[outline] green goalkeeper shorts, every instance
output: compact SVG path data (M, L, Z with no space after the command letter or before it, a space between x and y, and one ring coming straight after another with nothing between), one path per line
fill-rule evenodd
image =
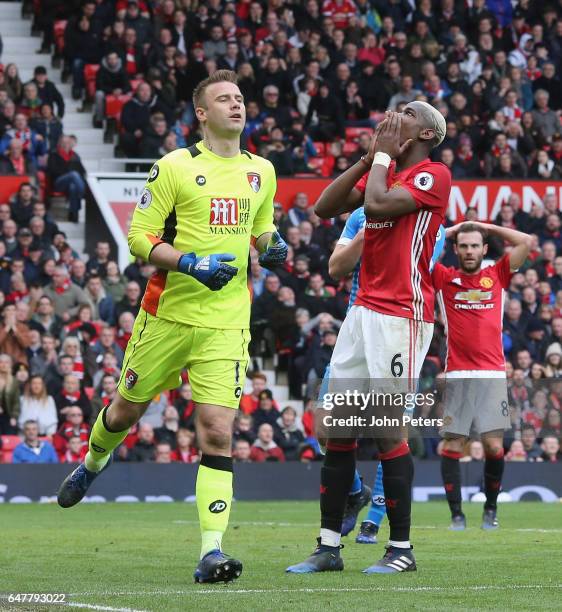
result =
M127 346L118 387L119 393L129 401L139 403L150 401L162 391L176 388L181 384L180 373L184 368L188 370L193 400L198 403L205 403L234 408L238 408L249 360L248 349L250 334L248 329L226 330L196 327L155 317L141 309L136 319L132 334Z

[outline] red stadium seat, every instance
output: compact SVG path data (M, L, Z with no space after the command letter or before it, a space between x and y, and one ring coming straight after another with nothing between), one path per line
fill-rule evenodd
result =
M144 82L146 82L142 79L131 79L130 81L130 85L133 92L136 92L137 86Z
M324 157L314 157L309 159L309 165L316 170L320 171L321 170L323 165L324 165Z
M64 48L64 35L67 24L67 20L55 20L53 29L54 31L54 36L56 51L58 55L62 55Z
M1 435L2 443L2 447L0 451L0 463L12 463L12 458L13 452L16 446L20 444L22 440L19 436L15 435Z
M326 143L319 141L314 141L313 144L316 149L318 156L324 156L326 152Z
M372 135L373 129L369 127L345 127L345 133L346 141L352 141L358 138L361 133L366 132Z
M370 119L375 121L378 123L382 121L385 117L385 116L384 112L376 111L371 111L369 117Z
M356 152L358 148L358 144L355 142L345 142L343 146L343 154L345 155L349 155L354 153Z
M112 119L116 121L119 126L120 122L120 117L123 106L132 98L132 94L123 94L118 96L110 95L106 96L106 116L108 119Z
M93 99L95 94L96 88L96 75L100 68L100 64L86 64L84 67L84 76L86 92L87 99Z

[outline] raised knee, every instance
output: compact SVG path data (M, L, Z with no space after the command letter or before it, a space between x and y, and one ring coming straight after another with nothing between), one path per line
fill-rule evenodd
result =
M231 429L220 423L214 423L202 424L203 436L207 446L218 451L228 449L230 448L231 440Z

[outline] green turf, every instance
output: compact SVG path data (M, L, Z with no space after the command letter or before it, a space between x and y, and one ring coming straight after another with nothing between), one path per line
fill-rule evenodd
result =
M69 594L67 601L98 606L102 609L227 611L234 610L347 610L553 610L562 608L562 510L559 504L523 503L501 505L499 514L501 529L496 532L482 532L479 528L481 505L466 505L469 529L462 533L447 532L448 512L445 503L415 504L413 538L419 572L389 576L365 576L360 570L380 558L384 546L356 545L351 538L345 538L345 572L305 576L285 575L285 566L303 560L313 549L317 532L318 504L289 502L261 503L238 502L234 505L229 532L225 539L225 549L245 563L242 578L230 585L194 585L192 575L198 554L199 538L195 505L184 503L82 505L66 511L54 505L0 505L0 592L56 592ZM388 535L386 522L381 531L383 541ZM47 609L27 606L12 609ZM0 609L6 609L6 602L0 601Z

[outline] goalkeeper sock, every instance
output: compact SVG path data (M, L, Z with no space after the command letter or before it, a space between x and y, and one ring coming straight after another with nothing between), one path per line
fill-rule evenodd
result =
M441 455L441 472L447 500L453 517L462 515L461 475L459 459L462 457L462 453L445 449Z
M383 482L383 476L382 463L379 462L377 469L375 482L373 488L371 503L367 516L365 520L374 524L379 527L386 512L384 491Z
M323 466L321 470L320 504L321 512L321 545L334 546L339 545L339 537L348 496L354 479L355 465L356 443L343 444L328 442Z
M232 457L208 455L203 453L198 471L196 485L196 498L202 539L200 559L209 552L216 549L221 550L222 537L228 526L229 517L233 494L233 464Z
M412 457L407 442L402 442L393 449L385 453L380 453L380 458L382 465L386 508L390 530L390 540L395 546L408 548L411 522L411 492L414 470Z
M502 447L498 453L494 454L487 453L486 455L484 471L484 480L486 500L485 509L490 509L495 510L497 506L497 498L501 488L501 484L504 468L504 452Z
M109 429L106 422L106 413L110 406L108 406L101 410L92 429L89 441L89 450L86 455L84 463L87 470L94 472L100 472L109 460L111 454L116 447L120 445L127 435L129 431L129 429L120 432L116 432Z

